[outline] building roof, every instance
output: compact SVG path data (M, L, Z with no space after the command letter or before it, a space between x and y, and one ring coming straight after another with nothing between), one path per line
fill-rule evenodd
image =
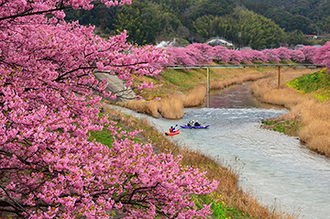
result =
M219 36L211 38L205 42L207 44L220 45L233 46L233 44L229 41L223 38L221 38Z

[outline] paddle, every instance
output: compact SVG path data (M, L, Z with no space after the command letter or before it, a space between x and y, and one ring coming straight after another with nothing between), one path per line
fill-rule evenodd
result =
M180 126L178 129L175 127L178 127L178 124L177 124L173 127L177 129L173 132L175 132L180 129Z

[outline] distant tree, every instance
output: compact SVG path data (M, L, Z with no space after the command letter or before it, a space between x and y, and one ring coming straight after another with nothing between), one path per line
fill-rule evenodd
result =
M267 18L272 20L273 21L286 31L291 31L291 25L290 23L293 16L293 15L286 11L282 9L274 7L270 7L265 13L264 16Z
M318 24L318 26L320 26L325 34L326 34L330 33L330 15L328 16L326 16L322 18L322 19Z
M313 61L317 48L312 46L305 46L299 49L304 55L305 57L305 61L304 59L303 62L312 63L313 63Z
M231 40L240 47L245 46L249 46L255 49L262 49L266 46L270 48L272 44L275 48L275 46L279 46L283 39L284 31L277 25L272 21L260 15L255 14L247 10L235 9L233 14L228 15L221 17L215 17L210 15L206 16L199 17L194 23L194 31L196 35L201 37L205 40L212 37L216 36L220 36ZM241 33L239 37L238 35L239 31Z
M200 58L199 56L198 61L200 63L210 63L212 61L213 51L213 47L207 44L203 43L195 43L188 45L186 48L186 50L195 50L197 49L200 54Z
M301 50L293 50L289 52L291 53L290 54L292 61L293 61L301 63L305 61L306 58L304 54Z
M303 34L303 32L299 30L296 30L285 34L284 41L286 43L289 45L294 45L301 44L305 45L309 43L308 42L305 34Z
M172 65L179 65L192 66L202 64L210 64L212 61L212 47L206 44L201 44L195 43L183 48L185 47L167 47L166 51L170 58L169 59L169 63Z
M212 53L213 55L212 56L215 61L226 63L229 63L230 60L228 50L226 47L222 46L215 46L214 48L213 46Z
M243 5L245 5L247 9L261 15L264 15L267 10L268 10L269 6L268 4L264 3L254 3L244 2L243 0Z
M214 33L211 28L211 23L213 23L215 18L214 16L210 15L207 15L200 17L195 21L193 23L194 27L194 31L197 35L202 37L205 39L207 39L214 35Z
M280 47L275 49L274 50L272 50L276 52L279 59L283 61L290 61L291 59L291 52L288 48L284 47Z
M313 34L314 30L311 26L311 20L306 17L305 17L301 15L296 15L292 17L291 17L289 21L290 23L288 30L288 31L293 30L299 30L305 34Z
M221 16L232 13L233 11L234 5L232 1L230 0L202 0L204 1L200 1L200 2L197 6L192 12L189 16L189 19L194 20L195 20L199 17L201 17L205 15L220 16Z
M164 12L161 6L155 3L151 3L148 1L133 1L132 5L126 5L121 8L118 12L115 20L114 27L115 29L120 31L127 30L129 36L128 40L134 43L141 45L148 44L152 44L156 43L156 36L161 34L165 35L170 34L176 31L181 24L180 20L176 16L169 12Z
M178 14L182 14L183 13L190 7L197 4L200 1L198 0L152 0L152 2L155 2L162 6L166 12L173 12L173 11Z
M188 54L186 52L185 48L181 47L175 48L177 47L168 47L166 50L167 54L169 55L169 59L168 64L171 65L182 65L189 66L194 65L196 64L196 60Z
M316 64L325 64L328 70L329 73L330 69L330 41L327 41L324 46L315 50L315 54L313 58L313 62Z
M236 64L240 64L243 60L243 56L242 56L240 51L236 50L228 50L229 62L230 63Z
M249 63L258 62L266 63L268 60L264 53L260 52L262 51L254 50L243 50L242 49L241 54L243 58L243 62Z
M276 50L270 49L266 49L262 51L263 55L264 53L267 58L267 61L269 62L273 62L278 63L282 60L278 57L278 54Z
M235 11L232 15L234 19L229 22L233 22L233 26L232 39L240 45L247 45L254 49L263 49L265 46L270 47L273 45L274 47L279 46L282 40L284 35L284 31L277 25L273 21L262 16L258 15L246 10L235 9ZM239 37L237 32L241 32L241 36Z
M68 21L75 21L79 20L79 23L86 26L93 25L94 25L102 29L108 28L110 30L114 30L114 28L113 24L115 23L115 19L117 12L121 6L114 6L109 8L107 7L103 4L98 4L91 10L67 10L65 20Z
M149 5L143 2L135 1L130 5L126 5L121 8L118 12L115 21L114 27L119 31L127 30L129 36L128 40L134 43L141 45L147 44L151 44L155 43L156 38L154 37L161 31L161 13L159 13L159 8L155 5Z
M323 46L319 49L311 46L305 46L297 50L290 50L284 47L272 49L265 49L261 51L255 50L238 50L228 49L223 46L218 46L212 47L206 44L195 43L186 47L181 47L177 48L173 47L169 47L165 50L169 57L169 63L164 63L164 65L180 65L191 66L211 63L212 61L235 64L259 62L265 63L270 62L280 63L282 61L293 61L303 63L310 63L325 64L329 69L330 65L330 42L327 42L325 46Z

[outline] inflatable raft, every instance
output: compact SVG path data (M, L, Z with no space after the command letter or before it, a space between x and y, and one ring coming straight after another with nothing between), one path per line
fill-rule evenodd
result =
M186 126L180 125L181 128L196 129L204 129L210 126L211 125L199 126Z
M164 134L170 136L176 135L180 133L180 130L175 130L173 133L167 132Z

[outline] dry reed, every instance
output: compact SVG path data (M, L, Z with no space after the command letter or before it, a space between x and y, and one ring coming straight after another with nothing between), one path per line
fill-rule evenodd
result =
M150 115L154 117L158 117L158 105L156 102L150 101L152 102L147 102L143 100L136 100L134 101L129 101L124 103L120 103L120 105L125 107L136 111L137 112Z
M198 151L191 150L184 146L180 146L166 139L164 135L160 133L155 129L145 120L141 120L137 119L132 116L128 117L109 106L103 111L111 116L109 117L116 118L122 124L134 129L132 130L148 127L148 132L143 132L141 133L145 139L149 139L148 142L152 144L158 150L163 153L170 153L174 156L183 155L182 164L192 166L206 172L206 176L210 179L215 179L220 182L218 187L215 192L219 195L221 194L221 200L226 203L227 206L249 213L250 217L254 218L277 219L283 219L281 218L289 219L298 218L294 215L289 215L282 212L278 206L271 209L263 206L254 198L249 193L245 193L239 188L238 183L237 174L229 167L224 167L222 162L218 160L216 161L202 154Z
M191 90L185 95L181 96L180 102L181 100L183 107L192 107L200 105L203 103L206 95L206 90L205 86L197 86Z
M298 133L298 134L302 142L303 142L313 150L330 157L330 104L327 102L321 102L307 94L303 94L285 85L281 85L279 89L277 87L277 78L274 74L274 77L261 80L254 83L251 89L255 96L264 102L285 106L290 109L289 113L281 117L280 119L292 121L295 120L304 123ZM306 74L314 73L316 70L306 69L297 69L295 70L289 69L282 73L282 83L284 83Z

